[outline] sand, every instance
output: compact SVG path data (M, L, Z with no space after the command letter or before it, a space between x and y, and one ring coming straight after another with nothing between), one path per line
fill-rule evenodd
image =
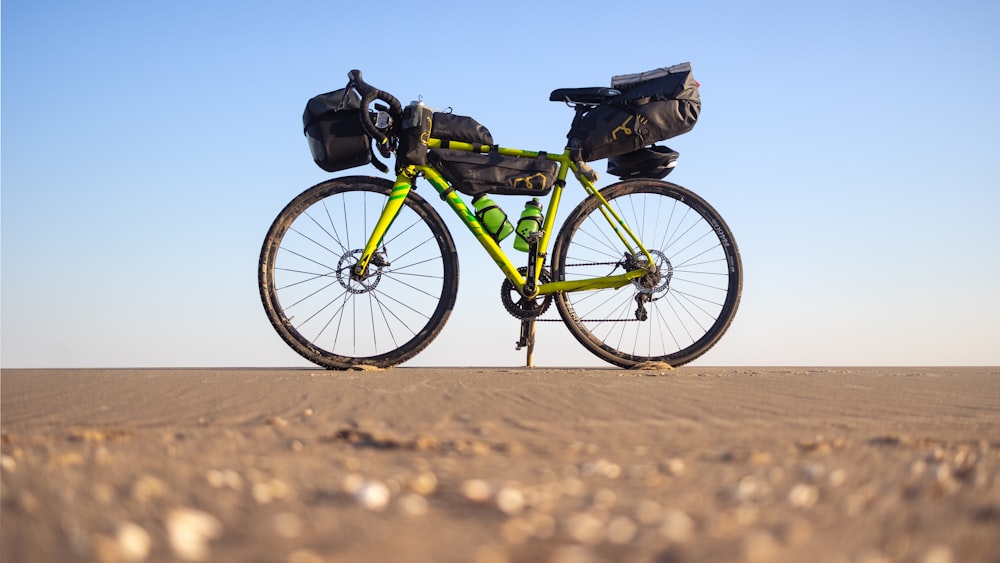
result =
M957 563L1000 560L1000 368L686 368L651 371L405 367L382 371L259 370L4 370L0 375L2 446L0 558L4 563L68 561L431 562L628 562L769 561Z

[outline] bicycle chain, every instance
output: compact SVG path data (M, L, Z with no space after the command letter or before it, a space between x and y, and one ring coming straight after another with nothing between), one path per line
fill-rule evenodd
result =
M621 266L624 264L620 261L615 262L602 262L586 263L570 264L564 265L564 268L587 266L600 266L604 265L611 266ZM640 322L640 319L631 319L626 318L622 319L578 319L582 322ZM563 318L539 318L535 317L533 321L540 322L563 322Z

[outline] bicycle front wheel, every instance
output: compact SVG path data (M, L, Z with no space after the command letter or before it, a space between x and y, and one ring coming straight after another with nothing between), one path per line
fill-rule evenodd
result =
M742 289L742 270L739 251L728 227L716 211L697 195L679 186L663 181L639 179L619 182L601 190L603 196L650 253L655 265L652 272L621 288L557 293L556 306L568 329L583 346L605 361L625 368L649 362L664 362L676 367L700 357L720 339L735 315ZM588 197L570 214L558 235L553 254L553 268L557 279L570 280L616 275L649 263L642 252L628 252L595 197Z
M442 219L423 198L411 191L379 247L366 277L359 279L351 273L390 195L393 183L376 177L346 177L320 183L294 198L273 222L261 250L258 277L261 300L271 324L290 347L311 362L330 369L346 369L361 365L388 367L406 361L420 352L439 334L453 307L457 296L458 262L454 241Z

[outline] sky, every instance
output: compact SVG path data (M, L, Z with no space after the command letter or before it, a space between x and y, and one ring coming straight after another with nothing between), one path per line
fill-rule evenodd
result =
M131 1L5 0L0 7L0 148L0 337L0 367L309 367L274 333L259 302L256 271L261 242L273 218L297 193L332 176L313 164L301 128L301 112L310 96L343 87L348 70L361 68L367 81L400 97L477 118L502 146L561 152L573 111L547 99L554 88L607 85L610 77L690 61L701 85L702 113L694 130L667 143L682 154L671 180L701 195L721 213L734 233L745 266L742 302L732 327L695 366L1000 365L1000 73L1000 3L990 0L923 1L636 1L610 9L605 1L477 3L473 2ZM447 209L439 206L458 245L462 269L456 311L434 343L407 366L521 366L526 357L514 348L520 324L499 303L501 274ZM534 359L537 366L606 366L577 344L561 324L540 322ZM566 214L583 196L573 183L561 203ZM517 197L496 198L512 214L524 205ZM371 166L342 173L382 175ZM600 187L615 179L602 173Z

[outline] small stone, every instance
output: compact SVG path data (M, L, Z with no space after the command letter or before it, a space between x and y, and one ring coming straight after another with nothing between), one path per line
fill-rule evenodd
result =
M686 467L685 463L682 459L678 458L672 458L667 462L666 467L670 475L675 477L683 475L686 471Z
M134 483L132 489L132 497L138 502L143 503L163 497L165 495L167 487L165 483L157 477L149 475L142 475Z
M680 543L686 543L691 540L695 527L694 522L690 516L682 510L676 509L669 509L663 514L662 521L660 528L660 533L671 542Z
M461 487L462 493L468 500L475 502L486 502L492 497L493 490L489 483L480 479L471 479L463 482Z
M11 456L5 454L0 456L0 469L9 473L14 473L16 469L17 464L15 459Z
M288 421L280 416L275 416L267 419L267 424L273 426L281 428L288 426Z
M580 543L587 545L594 545L602 541L605 533L602 520L592 514L584 512L573 515L565 520L564 525L567 533L575 540Z
M362 475L355 473L349 473L342 479L341 486L342 490L347 493L353 495L357 493L365 484L365 480Z
M222 530L221 522L213 514L190 508L173 509L167 514L166 525L169 542L175 554L186 561L206 561L210 553L209 541L219 536Z
M809 508L815 505L819 497L819 492L818 488L812 485L808 485L803 483L798 483L790 491L788 495L788 500L791 505L797 508Z
M511 518L505 522L501 527L501 535L507 543L517 545L522 544L532 538L532 527L529 520L522 518Z
M399 509L406 515L416 517L426 515L428 511L428 502L426 498L420 494L408 493L401 496L398 501Z
M653 499L641 499L638 503L635 510L635 517L641 524L648 525L652 525L661 522L664 513L661 505Z
M607 532L607 540L611 543L619 545L623 545L629 543L637 535L638 527L634 521L625 516L619 516L611 520L608 525Z
M534 513L529 516L528 520L530 524L532 536L537 539L543 540L551 538L555 534L556 526L556 521L551 515L547 514Z
M838 487L842 485L846 482L847 477L846 472L842 469L837 469L829 473L827 479L827 483L832 487Z
M437 476L431 472L422 472L411 480L409 483L409 488L412 492L422 496L426 496L434 492L436 489L438 482Z
M150 536L144 528L132 522L127 522L118 527L116 537L116 541L119 554L123 560L130 563L143 561L148 557L151 545L151 541Z
M370 480L360 487L354 495L359 504L369 510L377 512L385 509L389 502L390 498L390 491L386 484L377 480Z
M499 509L507 515L516 515L521 513L525 505L524 494L518 489L510 486L506 486L499 490L496 496L496 502Z

